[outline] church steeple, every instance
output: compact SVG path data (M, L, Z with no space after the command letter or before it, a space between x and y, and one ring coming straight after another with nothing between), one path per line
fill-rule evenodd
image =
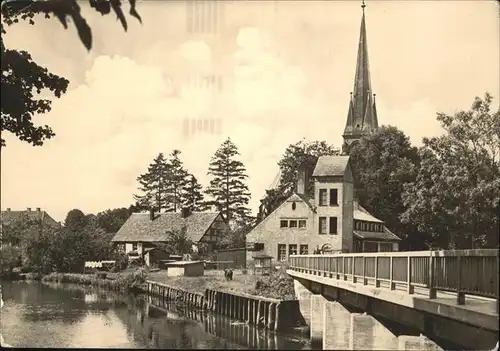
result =
M365 4L363 0L361 7L362 9L362 15L356 66L354 85L354 89L349 102L348 113L346 124L343 136L344 140L344 149L354 141L360 139L362 135L372 133L378 129L378 121L375 102L375 96L372 92L369 67L367 39L365 17Z

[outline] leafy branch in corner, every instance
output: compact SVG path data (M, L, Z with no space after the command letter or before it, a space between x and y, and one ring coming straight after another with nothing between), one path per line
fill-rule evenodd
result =
M30 24L34 24L33 18L36 13L44 13L46 18L50 18L51 14L55 16L61 23L66 30L68 27L68 16L72 21L76 28L81 41L89 51L92 46L92 35L91 28L81 14L81 9L76 0L2 0L1 6L2 10L2 16L7 26L19 22L19 19L28 20ZM128 28L128 24L122 8L122 0L88 0L91 7L102 15L107 15L113 10L126 32ZM142 24L142 20L136 9L136 0L128 0L130 7L129 14L134 17ZM4 51L3 42L2 43L2 55ZM4 31L2 27L2 35Z

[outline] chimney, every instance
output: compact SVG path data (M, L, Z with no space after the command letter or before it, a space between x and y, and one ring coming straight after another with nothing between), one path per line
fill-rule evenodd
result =
M191 213L191 209L188 207L183 207L181 212L182 218L187 218Z
M31 208L29 206L27 209L28 212L31 212Z
M150 220L153 221L155 217L155 214L153 209L150 209Z
M40 206L39 208L38 206L36 209L37 212L40 212L41 210Z
M299 167L298 173L298 177L296 187L296 192L299 194L304 195L306 192L308 187L307 172L305 165L303 165Z

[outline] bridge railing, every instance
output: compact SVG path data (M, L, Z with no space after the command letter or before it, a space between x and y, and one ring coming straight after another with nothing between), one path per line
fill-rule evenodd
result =
M465 294L496 298L498 307L499 254L498 250L445 250L443 251L426 251L371 253L341 254L325 255L293 255L289 257L290 269L295 271L337 279L347 280L377 287L383 287L393 290L405 289L409 294L413 294L415 287L427 288L430 299L436 298L436 291L449 291L457 293L457 304L465 304Z

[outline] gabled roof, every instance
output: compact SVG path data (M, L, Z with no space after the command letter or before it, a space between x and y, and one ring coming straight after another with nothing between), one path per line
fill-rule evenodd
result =
M187 218L182 218L182 214L178 212L163 213L156 214L154 220L150 220L150 213L133 213L118 231L111 242L159 242L166 241L170 232L181 230L185 225L188 238L194 242L198 242L208 230L215 220L221 214L218 212L192 212Z
M38 209L34 210L27 210L17 211L9 210L1 211L0 220L2 224L6 224L18 221L25 219L30 220L41 220L42 223L54 226L59 226L59 223L52 218L46 211Z
M355 236L361 239L370 240L370 239L374 240L391 241L401 241L401 239L384 226L384 231L382 232L374 232L355 230L353 232Z
M320 156L317 161L315 168L314 167L313 177L324 176L343 176L348 165L349 161L349 156L333 156Z
M365 209L356 201L354 201L354 211L353 215L355 220L367 221L370 222L379 223L383 223L383 221L378 219L372 215Z
M304 194L300 194L296 192L292 192L294 193L287 199L283 202L289 202L294 200L294 195L300 199L302 201L308 205L313 211L315 210L314 203L314 199L309 197L308 196Z

